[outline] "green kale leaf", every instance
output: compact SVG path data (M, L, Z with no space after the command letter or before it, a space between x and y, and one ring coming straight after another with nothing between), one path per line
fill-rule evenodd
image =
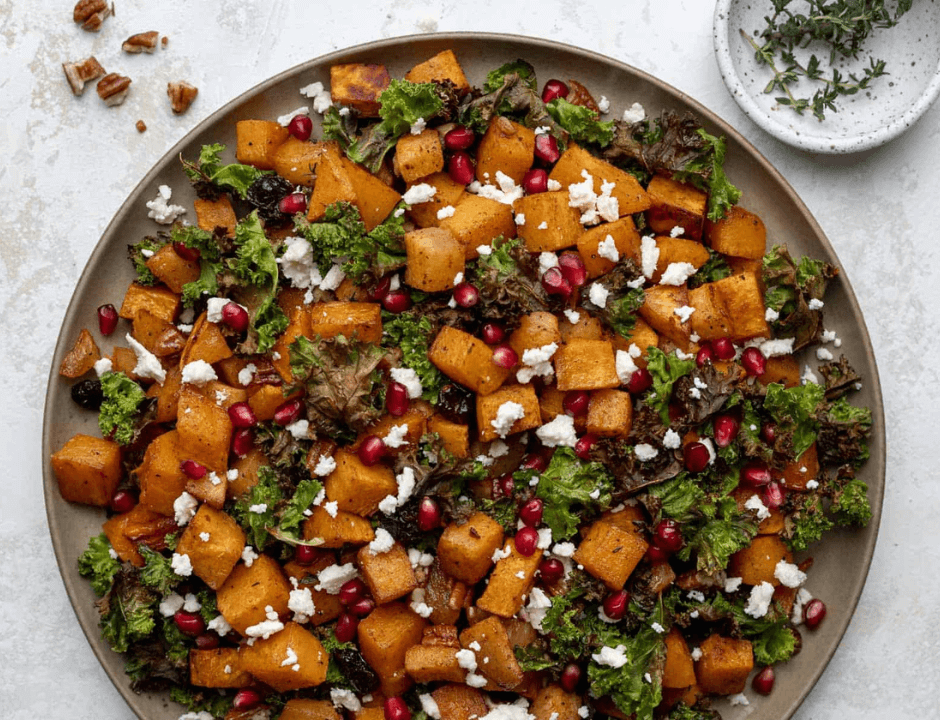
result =
M91 538L87 548L79 557L78 562L79 572L82 577L91 577L91 587L98 596L104 596L111 587L115 577L121 568L121 564L119 560L111 556L111 545L106 535L103 533Z
M568 134L550 114L538 93L531 85L531 80L526 74L513 71L504 73L501 86L477 98L469 99L460 108L459 120L462 124L481 134L485 133L492 119L497 116L511 116L522 124L529 128L548 127L550 132L563 144L568 140Z
M422 384L422 398L431 403L437 403L440 391L446 381L445 377L428 359L429 344L432 339L432 325L429 318L412 312L404 312L383 320L383 345L392 348L399 348L402 353L402 366L414 370Z
M649 406L659 411L663 423L668 426L670 424L668 407L672 392L673 386L677 380L691 372L696 367L694 358L683 360L679 359L675 352L667 355L657 348L650 347L647 351L648 363L647 368L653 378L652 392L646 395L645 401Z
M482 90L486 94L495 92L503 86L507 75L516 74L521 82L532 91L537 91L538 86L534 67L525 60L517 59L517 60L506 63L488 73Z
M305 478L299 482L291 498L280 512L279 521L279 531L284 534L290 533L295 534L301 523L306 517L302 513L311 506L318 493L322 490L322 483L312 478Z
M682 472L675 477L649 489L649 495L659 499L662 517L675 519L681 523L688 522L699 516L700 512L706 500L706 493L694 479L686 472Z
M721 497L715 503L714 510L703 506L704 522L690 523L683 526L683 532L687 542L677 555L681 560L688 560L694 552L697 559L697 569L711 575L726 568L731 556L736 552L748 546L757 533L758 525L749 515L738 511L735 501L728 497Z
M276 527L275 518L277 507L284 497L278 482L277 476L271 467L263 466L258 469L258 483L245 495L236 502L232 510L232 516L246 532L248 544L254 546L258 551L262 551L270 538L268 530Z
M548 638L550 652L562 662L578 658L585 652L584 635L584 629L579 621L582 610L579 600L584 593L583 588L575 588L565 594L556 596L552 598L550 607L541 622L542 634Z
M755 663L760 666L765 666L787 661L794 654L796 647L796 638L789 626L787 619L783 617L758 634L750 636Z
M103 400L99 410L98 424L103 436L110 437L123 446L134 440L139 408L146 396L140 385L129 378L122 372L106 372L100 378Z
M252 166L237 163L222 165L221 155L225 150L225 145L216 143L202 146L198 159L195 163L181 159L185 173L193 183L207 183L221 189L234 191L241 199L245 198L248 189L255 180L264 173Z
M506 498L497 500L482 498L478 502L478 506L481 511L485 513L502 526L505 532L514 534L516 527L518 514L516 505L514 501Z
M146 261L156 252L164 246L167 242L152 236L147 236L137 243L132 245L128 245L128 255L132 262L137 275L136 282L140 284L150 286L157 283L157 279L146 264Z
M114 584L108 593L97 602L101 615L100 624L102 636L116 653L126 652L131 644L149 636L156 627L154 616L156 608L157 596L151 591L142 585L129 573L121 572L116 576Z
M506 329L511 331L517 326L522 315L548 309L549 298L538 278L538 261L526 251L521 239L504 240L501 235L492 240L492 252L488 255L483 255L467 265L467 278L479 289L480 299L477 308L483 320L502 323Z
M322 140L336 140L344 151L355 141L358 122L353 112L348 112L341 115L337 106L331 106L322 117Z
M695 709L691 708L684 703L680 702L668 713L667 720L721 720L721 715L716 711L709 709Z
M771 323L776 337L785 338L794 338L794 351L818 341L822 331L822 313L818 310L810 309L809 304L811 300L822 300L828 281L838 275L838 270L824 262L803 257L798 264L794 262L785 246L774 245L762 259L762 278L765 288L765 306L778 313L778 318Z
M826 464L838 465L845 464L859 465L869 458L868 439L872 424L872 414L869 408L852 406L844 397L840 397L818 415L819 424L817 444L821 461Z
M558 663L546 655L539 645L534 644L526 646L515 646L514 651L517 660L523 672L527 672L531 671L536 672L554 668Z
M140 569L140 579L142 583L156 590L163 596L169 595L178 584L183 579L173 571L170 559L144 545L140 545L138 549L146 564Z
M818 541L824 533L834 528L834 522L827 516L821 495L817 493L807 493L795 500L796 508L786 517L784 535L793 551L799 552L806 550L811 544Z
M725 139L710 135L701 127L697 132L704 142L703 151L699 157L685 165L682 171L676 174L675 179L692 184L708 192L708 207L707 216L709 220L717 221L723 218L729 208L737 203L741 194L740 190L730 182L725 173L723 166L726 150Z
M206 712L214 718L223 719L232 706L234 696L220 694L214 690L197 688L190 686L186 687L177 685L171 688L170 695L172 700L186 707L192 713Z
M183 286L182 299L184 306L191 307L204 295L215 296L218 291L218 275L222 272L223 268L221 261L221 250L214 235L195 226L189 225L174 225L171 234L172 242L179 243L189 248L198 250L200 254L200 278Z
M724 256L712 250L709 250L709 259L689 278L688 283L689 289L693 289L705 284L729 277L732 273Z
M597 112L587 107L576 105L563 98L558 98L546 104L547 111L569 135L571 140L577 143L594 145L605 147L610 144L613 138L613 121L605 122L599 121Z
M582 462L571 448L558 448L554 454L548 467L541 475L535 494L544 501L543 521L551 528L553 540L565 540L576 534L582 518L587 514L610 506L614 481L601 462Z
M778 430L791 436L792 458L799 458L812 444L816 439L819 424L816 418L820 407L825 399L823 387L813 383L787 388L780 384L772 383L767 386L764 408L772 417L777 424Z
M868 484L857 478L852 478L836 491L829 509L835 521L839 525L846 526L850 525L865 526L871 518L872 514L870 503L867 496Z
M642 288L628 290L622 297L608 301L606 308L607 321L611 328L624 337L629 338L635 328L639 308L644 304L645 294Z

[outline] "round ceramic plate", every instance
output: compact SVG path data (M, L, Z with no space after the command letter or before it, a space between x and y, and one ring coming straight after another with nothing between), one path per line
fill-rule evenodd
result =
M859 76L871 57L885 60L888 75L874 80L868 90L837 100L838 112L826 111L824 121L818 121L809 109L800 114L774 101L781 91L763 92L774 75L768 66L758 64L752 46L741 34L741 30L760 44L758 33L767 25L763 18L772 12L770 0L718 0L714 17L714 46L721 75L731 95L745 113L766 132L794 147L817 153L853 153L882 145L905 131L928 109L940 93L940 5L933 2L916 2L894 28L873 31L857 61L836 64L844 77L853 71ZM803 80L794 89L797 97L810 97L819 84ZM809 52L798 52L797 56L805 62ZM819 59L828 59L824 50Z
M834 250L803 203L779 173L732 127L680 92L645 73L592 52L547 41L507 35L455 33L390 39L336 52L290 69L240 96L201 123L163 157L134 190L105 231L80 278L64 320L52 364L46 401L43 442L45 495L50 532L63 579L80 624L103 667L135 713L146 720L176 720L182 711L164 695L134 695L123 671L123 659L110 651L99 635L95 597L87 581L78 575L76 561L91 536L101 532L103 510L66 503L60 496L47 458L77 432L98 434L95 414L81 410L70 398L69 383L55 372L82 327L96 330L95 309L103 303L119 303L134 274L126 257L126 243L154 232L158 227L148 218L145 203L156 195L157 185L166 184L174 189L173 201L191 208L194 196L180 167L178 156L195 157L204 143L222 142L234 148L236 120L256 118L273 119L303 104L298 89L317 80L329 85L329 66L341 62L386 63L393 77L400 77L412 66L447 48L454 50L472 83L481 85L487 71L507 61L521 57L533 63L541 80L553 77L578 79L598 97L605 94L611 101L611 118L638 101L653 115L666 108L697 113L711 133L727 137L726 173L743 190L742 205L763 217L771 243L787 243L794 254L809 254L839 265ZM870 458L861 475L869 485L874 515L866 530L834 533L813 552L815 560L807 588L828 604L829 616L817 631L804 633L803 652L779 670L777 685L771 697L753 698L751 708L729 708L724 716L732 720L753 712L753 717L781 719L790 717L824 670L845 631L863 587L874 548L883 497L885 452L882 401L873 353L862 315L847 278L833 284L826 298L826 326L845 340L842 350L864 378L864 387L854 401L871 407L875 416ZM110 348L111 340L95 336L102 348ZM114 337L122 338L123 326Z

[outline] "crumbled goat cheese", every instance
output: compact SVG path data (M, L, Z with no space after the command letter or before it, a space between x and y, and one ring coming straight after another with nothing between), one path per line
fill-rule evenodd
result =
M243 549L241 554L241 558L244 563L247 567L251 567L253 563L259 556L257 552L250 546L246 545Z
M666 449L678 449L681 445L681 438L678 433L670 428L665 432L663 439L663 444Z
M196 360L186 364L183 368L182 373L182 382L185 384L193 384L199 386L203 386L208 382L219 379L212 365L204 360Z
M334 518L337 517L338 511L338 501L325 502L322 506L329 516Z
M161 601L158 608L160 613L163 617L171 617L182 608L185 602L184 598L177 593L173 592Z
M608 234L598 245L597 252L598 256L609 260L612 262L619 262L620 258L620 254L616 246L616 244L612 236Z
M562 189L562 185L559 181L552 179L547 180L547 191L552 192L558 191Z
M685 233L685 228L680 226L674 226L670 231L670 238L676 238L681 236Z
M190 558L187 554L179 554L174 552L171 561L171 567L175 574L184 577L188 577L192 575L193 569Z
M184 715L179 716L178 720L214 720L214 716L206 711L200 711L198 712L189 712L182 714Z
M423 386L416 372L410 368L392 368L390 374L393 380L405 386L409 399L415 399L420 398L423 392Z
M812 490L819 487L819 482L815 479L809 479L805 485L806 489Z
M797 588L806 581L807 575L800 570L798 566L783 559L780 559L775 567L774 573L774 577L780 581L783 585L789 588Z
M461 649L454 654L460 667L470 672L477 670L477 662L475 653L469 649Z
M821 337L821 342L826 343L832 342L838 340L837 335L835 331L827 330L823 330ZM837 344L836 347L840 347Z
M515 214L515 224L520 227L525 225L526 219L525 215L523 213Z
M655 273L659 259L660 253L655 237L648 235L641 238L641 267L643 274L646 278L652 278Z
M742 693L737 693L729 697L729 702L731 706L748 706L750 703L746 696Z
M186 209L181 206L168 203L172 196L172 191L170 187L166 185L160 185L158 188L158 193L154 200L146 202L146 206L148 209L148 217L163 225L171 225L182 215L186 213Z
M345 274L340 263L334 264L323 278L319 285L319 289L325 291L334 291L340 286L345 278Z
M470 687L475 688L482 688L488 683L484 676L471 672L466 675L465 684ZM486 715L492 714L490 712Z
M434 197L437 192L437 188L427 183L420 183L409 188L405 193L402 199L407 205L414 205L428 202Z
M552 544L552 532L550 528L542 528L538 530L538 537L537 548L543 550L548 549Z
M766 357L772 357L790 355L793 351L794 338L767 340L759 343L759 351Z
M694 307L686 305L677 307L673 310L674 314L680 318L680 322L683 323L687 322L688 320L695 311Z
M441 720L441 714L438 704L430 694L425 693L423 694L419 694L419 699L423 711L434 720Z
M606 307L609 291L604 286L597 282L595 282L590 286L589 293L589 298L592 303L602 309Z
M289 597L288 608L295 613L294 620L300 623L306 622L313 616L316 611L310 588L306 587L301 588L299 587L291 591Z
M282 126L287 127L294 118L300 115L309 115L309 107L305 106L301 106L290 112L277 118L277 122Z
M759 495L755 494L746 500L744 505L745 509L756 511L758 520L763 520L771 516L770 511L762 501Z
M816 356L818 360L823 361L831 361L834 357L832 352L826 348L822 347L816 348Z
M691 652L691 656L694 662L700 660L703 655L702 651L699 647L695 647Z
M717 456L717 455L712 442L710 438L704 437L699 440L706 448L709 453L709 465L713 464Z
M590 714L590 709L586 706L583 705L578 708L577 714L582 718L586 720Z
M590 658L599 665L611 667L616 669L622 667L627 664L628 659L625 653L626 647L622 644L614 648L607 646L602 647L599 653L592 654Z
M600 113L605 114L609 112L610 106L610 102L607 97L602 95L597 102L597 106Z
M233 630L232 628L222 615L218 615L207 623L207 629L214 631L219 635L223 637Z
M634 451L636 458L642 462L646 462L651 460L657 456L659 452L657 449L650 444L646 443L635 444Z
M551 380L554 374L550 359L558 349L558 345L554 342L537 348L526 349L523 353L522 362L524 366L517 373L517 380L521 383L528 383L533 377L538 376Z
M617 349L615 360L616 372L621 384L627 384L632 376L638 369L638 368L629 352Z
M493 250L490 245L481 245L475 248L478 255L483 256L488 256L492 254Z
M765 322L772 322L776 321L779 317L779 312L773 309L768 307L765 311Z
M95 362L93 367L99 379L104 374L112 371L113 367L112 361L108 358L104 357Z
M821 310L824 306L824 302L821 300L815 298L811 298L808 303L808 308L811 310Z
M250 385L257 370L257 366L253 363L249 363L239 371L237 378L239 382L242 386L246 386Z
M398 507L397 499L394 495L388 494L379 503L378 508L384 515L391 515L395 513Z
M415 123L412 124L410 128L410 135L420 135L426 129L427 125L425 118L418 118Z
M166 378L166 373L159 359L128 333L124 336L137 358L137 362L133 371L138 376L144 378L150 378L156 380L161 386Z
M640 103L634 102L629 108L625 110L622 116L623 121L627 123L635 123L643 121L646 117L645 109Z
M207 304L207 311L206 318L208 322L217 323L222 322L222 309L231 301L226 298L214 297L208 299Z
M698 590L691 590L687 592L687 598L694 601L702 603L705 602L705 594Z
M805 385L810 383L815 384L819 384L818 378L813 371L808 365L804 365L803 372L800 379L801 380L801 384Z
M387 447L394 449L404 446L410 443L406 439L408 432L408 427L407 423L404 423L392 426L388 433L383 439L383 441Z
M334 471L337 466L335 459L332 457L321 454L314 468L314 475L318 477L325 477Z
M803 609L806 604L810 602L813 598L812 594L804 588L800 588L797 592L793 607L791 613L791 622L795 625L800 625L803 621Z
M496 548L492 554L491 559L493 563L497 563L501 560L510 556L512 554L509 544L504 548Z
M455 213L455 209L453 205L448 205L443 207L438 210L436 215L438 220L443 220L450 217L453 217Z
M568 542L559 542L554 545L551 552L558 557L569 558L573 556L576 550L574 543Z
M182 607L183 610L190 613L195 613L202 609L202 605L194 593L187 593L184 599L184 603Z
M288 430L295 439L308 439L309 435L309 421L305 419L300 419L291 424L287 425L284 429Z
M547 221L542 221L537 227L536 229L541 230L547 230L548 226Z
M771 603L774 591L774 586L768 582L764 581L752 588L744 612L748 615L755 618L760 618L765 616Z
M579 323L580 319L580 313L574 310L570 309L565 309L564 314L568 321L573 325Z
M373 556L389 552L393 547L395 543L394 539L390 533L383 528L380 527L375 530L375 539L369 543L369 551Z
M249 506L248 511L257 514L264 514L267 510L268 507L266 503L261 503L257 504L253 504Z
M315 587L316 590L321 590L333 595L338 594L342 585L353 578L357 577L358 573L354 564L350 563L342 565L333 565L329 566L317 574L318 583Z
M360 701L352 691L346 689L336 688L331 688L330 693L331 703L336 707L342 707L352 712L356 713L362 710L362 706Z
M728 593L732 593L738 590L743 581L742 577L727 577L724 583L724 591Z
M204 542L209 542L211 536L209 532L201 532L200 531L199 536L203 543Z
M176 524L181 527L187 525L191 519L195 516L199 503L192 495L184 491L174 501L173 505L175 516Z
M546 273L550 269L559 266L559 261L557 255L554 253L545 251L547 252L541 252L538 258L539 264L539 275L540 277Z
M529 595L529 598L525 610L526 617L531 626L538 631L542 632L542 622L551 606L551 600L547 594L539 587L533 587Z
M490 457L495 458L503 457L509 453L509 446L505 443L499 440L494 440L491 444L487 452Z
M525 414L524 407L520 404L512 401L508 401L501 404L497 410L496 417L490 423L500 438L505 438L510 431L515 422L524 418Z
M494 200L504 204L511 205L525 194L522 185L517 185L513 179L500 171L496 171L496 180L497 186L489 184L483 185L476 181L472 182L467 188L468 191L483 197Z
M541 426L536 431L536 435L545 447L555 447L559 446L574 447L577 441L577 436L574 425L574 420L571 416L565 415L558 415L552 421Z
M660 280L660 285L681 286L697 271L693 264L686 262L669 263Z
M281 667L289 667L297 664L298 657L295 651L289 645L286 649L285 658L280 664Z
M319 267L314 262L312 246L306 239L294 236L285 238L284 245L284 252L277 260L281 272L291 283L295 287L301 289L308 289L319 286L323 280ZM212 321L211 312L208 319Z

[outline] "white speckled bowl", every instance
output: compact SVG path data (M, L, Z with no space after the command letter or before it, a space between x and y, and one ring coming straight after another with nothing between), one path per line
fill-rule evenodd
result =
M827 111L825 121L819 122L809 110L799 115L788 107L777 105L774 98L781 92L765 94L764 89L772 77L771 69L755 61L753 49L740 34L741 28L754 38L765 25L764 18L773 10L769 0L717 0L714 18L714 46L721 75L733 98L747 115L764 130L785 143L806 151L821 153L851 153L877 147L898 136L915 123L940 94L940 2L917 2L894 28L874 31L867 40L858 62L839 67L844 76L868 64L868 56L885 59L888 75L874 80L869 90L837 100L838 112ZM800 96L810 97L815 83L800 81Z

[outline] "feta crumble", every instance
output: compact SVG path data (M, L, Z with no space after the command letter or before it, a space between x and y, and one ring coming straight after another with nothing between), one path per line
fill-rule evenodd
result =
M589 293L589 298L592 303L602 309L606 307L609 291L604 286L597 282L595 282L590 286Z
M678 286L682 285L693 275L697 272L695 266L687 262L669 263L660 280L660 285Z
M415 399L420 398L423 392L423 386L416 372L410 368L391 368L390 373L393 380L405 386L409 399Z
M598 256L609 260L616 263L620 261L620 255L613 237L608 234L598 245L597 252Z
M536 435L545 447L556 447L561 446L574 447L577 441L577 436L574 425L574 420L571 416L565 415L559 415L551 421L539 427L536 431Z
M182 577L188 577L192 575L193 569L190 558L187 554L179 554L174 552L171 561L171 567L174 573Z
M409 205L414 205L428 202L434 197L437 192L437 188L427 183L420 183L409 188L402 197L403 202Z
M625 110L622 116L623 121L631 124L643 121L646 117L645 109L640 103L634 102L629 108Z
M391 550L395 543L394 539L388 531L380 527L375 530L375 539L369 543L369 551L372 556L386 553Z
M501 404L497 410L496 417L489 422L500 438L505 438L510 431L515 422L525 417L525 410L521 404L512 401L508 401Z
M173 224L178 218L187 212L185 208L181 206L168 203L172 196L172 191L170 187L166 185L160 185L158 188L158 193L154 200L146 202L146 206L148 210L148 218L154 219L158 224L169 225Z
M649 443L641 443L634 446L635 457L642 462L646 462L652 460L657 456L659 451Z
M408 432L408 425L405 423L392 426L388 433L383 439L383 441L387 447L394 449L401 447L410 443L406 439Z
M803 584L807 579L807 575L800 570L798 566L783 559L781 559L775 567L774 573L774 577L780 581L783 585L789 588L796 588Z
M195 515L198 508L199 502L190 494L184 491L174 501L173 505L176 523L180 527L187 525Z
M337 463L333 457L321 454L314 468L314 474L318 477L325 477L332 473L337 468Z
M768 582L764 581L752 588L744 612L748 615L755 618L760 618L765 616L771 603L774 591L774 586Z
M659 259L660 253L655 237L648 235L641 238L641 269L645 278L652 278L655 273Z
M438 210L436 215L438 220L443 220L450 217L453 217L455 213L455 209L453 205L448 205L443 207Z
M182 382L185 384L193 384L199 386L203 386L208 382L219 379L212 365L205 361L200 359L188 363L183 367L182 374Z
M131 334L127 333L124 337L137 357L137 361L133 373L142 378L149 378L153 379L162 385L166 378L166 373L159 359L134 338Z

